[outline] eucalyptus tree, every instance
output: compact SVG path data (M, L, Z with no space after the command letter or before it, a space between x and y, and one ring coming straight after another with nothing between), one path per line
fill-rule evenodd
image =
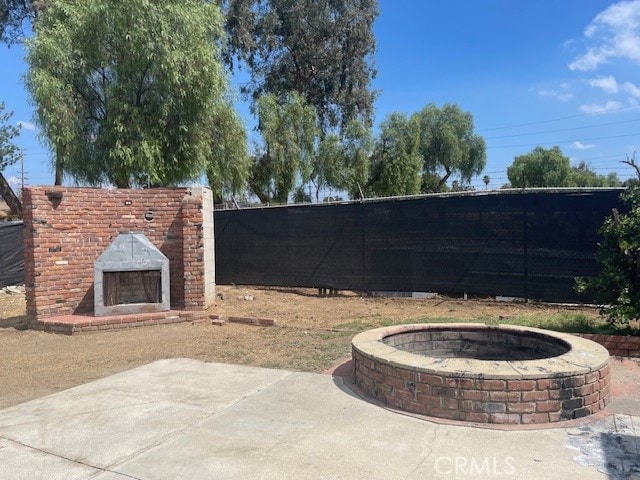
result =
M55 154L56 184L61 182L63 173L82 183L95 184L110 183L122 188L137 184L169 185L198 178L210 162L220 162L211 154L217 143L212 133L221 141L236 140L241 128L227 100L228 82L221 55L224 33L224 21L217 4L198 0L49 0L34 24L35 35L27 44L28 77L27 84L36 107L36 121Z
M13 112L6 112L4 103L0 101L0 198L4 199L7 204L13 213L18 213L22 211L22 206L20 201L13 191L11 187L2 174L4 169L18 161L20 157L20 151L18 146L14 143L13 139L19 135L19 128L9 123Z
M585 161L581 161L575 166L571 167L568 179L568 186L573 187L617 187L621 186L621 182L616 173L612 172L606 175L601 175L591 170Z
M226 14L230 48L227 52L227 60L231 63L237 58L248 68L251 80L242 90L255 101L267 92L284 99L292 91L297 92L307 103L315 108L322 135L331 130L344 128L353 120L358 119L370 128L372 122L375 94L370 85L376 74L373 62L376 47L373 24L378 14L377 0L218 0Z

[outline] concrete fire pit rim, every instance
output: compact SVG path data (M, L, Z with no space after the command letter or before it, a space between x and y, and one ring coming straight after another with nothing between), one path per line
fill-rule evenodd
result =
M491 325L479 323L423 323L398 325L373 329L357 334L352 341L353 349L365 356L390 366L413 370L419 373L454 376L462 378L522 380L527 379L544 379L589 373L597 371L609 362L609 352L598 343L571 334L530 327L510 325ZM397 334L425 331L495 331L505 333L514 333L542 337L568 344L570 348L567 352L555 357L531 360L481 360L470 358L440 358L411 353L383 343L383 339Z

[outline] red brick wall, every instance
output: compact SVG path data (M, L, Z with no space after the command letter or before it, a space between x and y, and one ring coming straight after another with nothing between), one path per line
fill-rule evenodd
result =
M531 424L555 422L583 417L598 412L608 404L610 399L610 368L608 363L596 371L584 374L557 376L548 378L508 380L458 377L420 372L412 367L394 366L366 355L354 348L353 353L356 383L364 392L390 406L414 413L452 420L482 423L509 424Z
M93 313L93 265L96 259L121 231L143 232L170 260L170 300L172 309L201 309L205 306L203 273L204 269L202 233L202 194L200 189L153 189L149 190L48 187L25 188L23 195L25 235L25 278L28 315L33 319L76 313ZM144 217L147 211L153 212L153 221L147 221Z

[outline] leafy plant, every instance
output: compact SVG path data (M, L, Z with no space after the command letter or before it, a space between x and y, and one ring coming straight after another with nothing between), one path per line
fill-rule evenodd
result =
M5 104L0 101L0 172L17 161L19 158L19 149L13 142L14 138L19 135L19 129L9 123L13 112L5 112Z
M640 187L633 186L621 193L621 199L629 209L627 213L619 213L615 208L611 216L607 218L599 231L602 238L597 250L596 258L603 268L597 277L586 279L577 279L576 288L579 292L593 291L595 295L595 301L600 307L600 313L607 317L608 322L612 324L626 324L632 319L640 318Z
M36 108L36 120L44 138L55 154L56 184L61 184L64 175L90 185L111 184L121 188L143 185L172 185L197 179L206 170L217 195L240 189L249 166L244 154L244 129L228 100L228 79L222 63L223 17L215 3L193 0L132 0L125 2L117 0L51 0L39 14L34 25L34 36L26 43L29 68L27 84Z

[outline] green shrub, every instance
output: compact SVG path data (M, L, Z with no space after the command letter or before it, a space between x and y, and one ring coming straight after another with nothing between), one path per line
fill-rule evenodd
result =
M600 312L612 324L626 324L632 319L640 318L640 187L633 186L621 193L621 199L630 210L626 213L620 213L614 209L611 216L607 217L603 225L599 230L601 241L597 249L596 258L601 265L602 271L597 277L586 279L577 279L576 288L579 292L593 291L595 295L595 301L600 307Z

